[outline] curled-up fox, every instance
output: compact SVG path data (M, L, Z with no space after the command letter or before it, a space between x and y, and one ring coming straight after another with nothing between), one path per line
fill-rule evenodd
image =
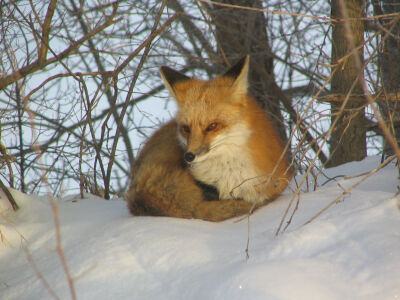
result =
M160 72L166 86L178 104L178 110L175 118L160 128L147 142L139 154L132 169L132 179L126 198L129 208L133 215L155 215L188 218L197 218L210 221L219 221L248 213L255 207L271 201L286 188L292 175L278 135L262 109L248 93L248 78L249 58L245 57L224 74L208 81L192 78L166 67L161 67Z

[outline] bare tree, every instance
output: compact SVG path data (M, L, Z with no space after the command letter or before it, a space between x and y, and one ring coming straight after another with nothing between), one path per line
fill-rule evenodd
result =
M374 96L379 97L385 90L389 100L398 90L398 68L392 67L397 63L398 23L398 7L388 6L386 1L344 0L348 23L343 22L343 10L337 4L343 1L266 1L226 0L217 2L205 0L131 1L122 0L111 2L64 0L46 2L20 1L3 1L0 10L0 124L1 128L0 151L0 176L4 184L28 192L42 192L45 176L55 194L70 193L71 186L82 194L89 191L107 198L124 190L129 180L131 166L140 143L162 120L160 110L169 103L158 73L159 66L168 65L194 76L208 78L221 73L240 57L249 53L252 57L250 78L252 93L274 122L294 161L300 169L309 172L309 165L323 166L330 159L332 165L363 158L368 152L377 153L383 148L375 133L381 134L375 115L371 115L353 65L352 52L358 50L358 58L364 62L362 76ZM398 124L395 102L387 101L380 108L393 135ZM350 24L356 47L349 49L343 24ZM364 32L364 24L375 28ZM368 18L375 14L374 21Z
M400 105L399 101L390 101L393 99L393 95L398 95L400 92L400 14L394 18L390 17L385 19L379 19L378 30L382 31L382 42L380 49L379 61L382 84L382 92L385 97L384 101L379 102L379 106L383 116L396 139L398 144L400 144ZM377 15L391 15L400 13L400 4L392 1L388 1L384 0L380 1L373 1L374 7L374 13ZM383 151L385 155L394 155L394 150L389 143L385 139Z
M330 160L328 166L334 166L356 160L360 160L366 157L366 125L364 104L355 102L351 97L353 95L363 95L363 90L358 81L358 77L359 73L355 65L353 58L350 54L352 51L356 51L362 62L363 60L364 32L364 24L361 18L364 17L364 0L335 0L331 2L332 7L331 17L338 22L332 24L332 65L336 65L332 72L331 93L345 95L346 99L343 103L331 103L332 117L332 123L335 123L335 128L332 132L330 143ZM352 50L351 45L346 37L347 33L345 27L345 19L348 19L352 34L352 39L356 48Z
M178 15L160 19L165 13L165 2L158 2L148 9L123 1L107 3L72 1L53 1L41 3L10 1L1 5L1 62L0 95L3 141L7 141L6 146L9 156L14 158L13 168L18 174L18 181L13 183L15 187L27 192L32 192L40 188L43 179L39 167L44 167L55 192L63 190L62 184L71 179L79 183L81 194L85 191L96 193L108 198L123 187L129 179L130 165L134 159L134 151L129 131L133 126L132 117L124 117L132 112L135 104L160 90L149 88L145 96L135 93L136 84L142 84L144 73L150 50L162 31L172 24ZM13 179L4 174L10 185ZM140 130L139 124L135 129Z

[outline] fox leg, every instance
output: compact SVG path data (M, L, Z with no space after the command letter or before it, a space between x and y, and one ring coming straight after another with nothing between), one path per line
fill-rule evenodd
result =
M254 205L250 203L243 200L237 200L229 199L227 200L223 200L203 201L198 204L195 208L193 212L193 217L205 220L210 221L216 222L225 220L234 217L239 216L250 213Z
M133 215L141 215L164 216L186 218L194 218L217 222L245 214L250 212L252 208L252 204L242 200L235 200L231 199L225 200L211 200L205 199L211 196L209 187L206 188L197 184L186 170L175 170L167 176L155 176L156 172L149 173L144 183L139 183L131 187L127 194L128 207Z
M140 175L135 177L127 194L126 199L128 203L128 207L133 215L144 215L167 216L185 218L192 218L194 207L203 200L203 195L202 190L195 182L189 173L181 167L168 167L160 163L158 166L154 165L142 169Z
M152 195L139 194L134 201L129 202L128 206L133 215L140 215L163 216L186 218L193 218L216 222L222 221L230 218L243 215L251 212L253 205L250 203L243 200L214 200L210 201L204 200L197 202L197 205L193 205L197 201L194 201L193 196L186 198L186 205L182 205L183 203L176 198L160 200Z

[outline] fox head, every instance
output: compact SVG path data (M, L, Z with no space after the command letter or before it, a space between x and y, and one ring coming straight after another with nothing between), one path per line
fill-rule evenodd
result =
M248 73L249 57L247 56L242 59L225 73L209 81L205 81L189 77L168 67L161 67L160 71L165 85L175 99L178 105L178 109L176 120L178 127L178 138L182 145L185 151L184 158L186 162L190 163L198 161L205 157L209 154L217 151L218 147L224 143L229 142L233 144L242 142L243 132L247 130L244 125L243 114L245 110L248 99Z

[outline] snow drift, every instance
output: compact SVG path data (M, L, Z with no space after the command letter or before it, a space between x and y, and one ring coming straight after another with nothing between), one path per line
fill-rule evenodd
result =
M303 224L363 177L337 179L311 192L302 192L297 210L287 229L275 237L277 228L292 196L290 190L274 202L256 211L250 218L231 220L219 223L158 217L131 217L122 199L104 200L88 195L84 200L74 196L56 200L60 222L62 248L77 299L282 299L400 299L400 213L396 196L398 177L396 166L392 162L351 191L310 224ZM21 209L13 213L5 196L0 194L0 299L71 299L71 288L58 251L53 209L47 196L26 195L12 191ZM379 158L369 158L359 163L353 163L325 171L328 176L353 175L372 170L379 165ZM249 239L248 258L245 251ZM322 175L319 180L326 181Z

